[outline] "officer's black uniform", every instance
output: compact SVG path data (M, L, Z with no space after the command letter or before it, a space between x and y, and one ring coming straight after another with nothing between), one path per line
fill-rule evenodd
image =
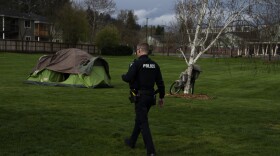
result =
M156 84L158 88L159 94L159 98L164 98L165 93L165 89L164 84L161 73L160 68L157 63L152 60L146 55L142 55L131 65L127 73L122 76L123 81L136 84L135 88L137 91L137 99L135 103L135 109L136 115L134 129L131 136L129 141L131 148L135 146L138 136L141 131L147 150L147 154L155 153L154 145L151 134L148 121L148 113L151 106L155 104L154 99L154 85Z

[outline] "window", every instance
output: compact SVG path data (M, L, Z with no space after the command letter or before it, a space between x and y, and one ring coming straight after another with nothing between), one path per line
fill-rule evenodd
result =
M24 27L25 25L25 28L31 28L31 21L30 20L26 20L25 23Z
M25 36L25 40L27 41L31 41L31 36Z

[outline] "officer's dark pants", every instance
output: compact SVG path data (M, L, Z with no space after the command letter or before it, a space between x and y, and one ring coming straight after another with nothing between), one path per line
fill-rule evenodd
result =
M148 154L153 153L155 153L154 145L153 142L149 126L148 119L148 114L149 110L152 105L154 101L152 100L154 100L153 96L145 95L141 95L135 104L135 109L136 115L134 129L131 136L130 140L132 145L136 145L135 144L140 133L141 131L143 139L146 146L147 152Z

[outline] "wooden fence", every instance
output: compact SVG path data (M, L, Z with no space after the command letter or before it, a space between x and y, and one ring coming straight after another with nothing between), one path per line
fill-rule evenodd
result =
M71 44L67 43L47 42L29 41L13 40L0 40L0 51L5 52L11 52L30 53L54 53L62 49L73 48L77 48L85 51L91 54L99 54L99 50L98 50L97 46L89 44Z

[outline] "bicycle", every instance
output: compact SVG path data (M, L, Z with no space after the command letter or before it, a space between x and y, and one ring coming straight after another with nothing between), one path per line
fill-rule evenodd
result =
M183 91L185 87L188 79L188 74L186 72L182 72L179 77L179 79L174 81L171 85L169 91L169 92L171 95L178 94L182 89ZM193 65L192 77L191 78L190 91L193 95L194 91L194 87L195 81L198 77L201 71L200 67L197 65Z

